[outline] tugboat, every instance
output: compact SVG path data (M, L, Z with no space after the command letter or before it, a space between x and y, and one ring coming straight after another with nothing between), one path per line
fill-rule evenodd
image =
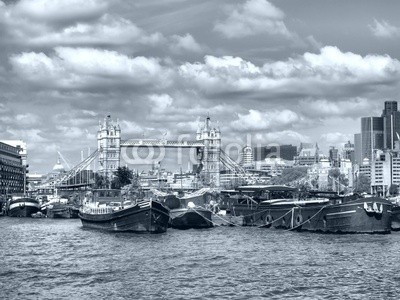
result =
M11 217L31 217L32 214L37 213L40 209L40 205L39 201L34 198L33 198L26 196L14 196L8 201L7 208L7 215Z
M392 202L376 197L364 198L354 195L346 197L342 196L335 196L331 193L311 192L306 198L300 198L297 189L284 186L244 186L238 188L239 192L237 196L233 197L232 212L235 216L241 216L243 226L256 226L278 228L290 230L335 233L391 233L391 224Z
M156 201L144 199L140 199L124 201L107 201L102 203L102 201L94 201L91 195L89 194L89 201L86 201L78 213L84 228L91 228L112 231L122 231L140 233L163 233L167 230L169 219L169 210L162 204ZM121 200L118 198L114 200Z

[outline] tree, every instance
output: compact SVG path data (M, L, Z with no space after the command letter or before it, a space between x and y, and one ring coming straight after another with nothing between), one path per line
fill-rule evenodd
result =
M366 175L362 174L358 174L355 181L355 192L360 193L370 193L371 189L371 182L369 178Z
M283 185L291 183L304 177L307 176L307 167L296 167L292 168L288 168L283 170L281 176L276 176L278 177L271 178L270 183L272 184Z
M390 196L391 195L395 196L398 195L398 185L394 184L392 184L389 189Z
M95 181L94 188L98 189L105 188L108 186L108 180L103 176L97 173L95 173Z
M132 181L133 176L133 172L128 168L124 166L125 167L119 167L114 173L114 177L111 183L111 187L115 189L119 189L126 185L130 184Z

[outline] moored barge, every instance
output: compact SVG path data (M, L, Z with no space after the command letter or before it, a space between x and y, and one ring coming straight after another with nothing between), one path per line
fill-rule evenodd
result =
M232 205L232 212L234 216L240 216L244 226L256 226L278 228L290 230L335 233L391 233L391 221L392 205L390 201L377 197L363 198L356 195L348 197L319 197L318 193L314 193L311 197L301 199L294 196L297 190L293 188L282 186L262 186L250 187L241 187L239 194Z
M7 215L11 217L31 217L32 214L37 213L40 209L40 205L39 201L33 198L26 196L15 196L11 199L10 199L7 205L6 209L7 211Z
M203 189L179 198L174 195L166 195L162 201L170 210L170 220L169 224L171 228L184 230L189 229L202 229L215 227L212 221L212 211L206 208L206 196L207 192L206 189Z
M81 208L79 214L83 227L97 229L112 231L122 231L140 233L161 233L166 232L168 226L169 216L169 210L160 203L152 200L138 200L133 203L130 201L125 201L125 203L116 202L105 205L99 205L95 204L91 205L86 205Z

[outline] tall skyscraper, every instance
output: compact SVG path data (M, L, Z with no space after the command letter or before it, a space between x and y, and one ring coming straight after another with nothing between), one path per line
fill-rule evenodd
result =
M371 161L373 156L373 151L376 149L383 149L384 143L383 117L362 117L361 120L361 149L362 159L367 158Z
M354 161L353 163L360 165L361 165L363 160L362 155L362 148L361 133L356 133L358 134L354 134Z
M333 146L331 146L329 150L329 160L331 164L331 166L336 167L340 166L339 165L339 153L338 149Z
M347 159L354 163L355 159L355 145L349 141L345 144L344 145L342 150L341 157L343 159Z
M384 143L383 148L393 150L394 148L394 144L398 139L397 135L400 134L400 113L397 106L397 101L386 101L385 104L384 109L382 113L383 124L384 134Z

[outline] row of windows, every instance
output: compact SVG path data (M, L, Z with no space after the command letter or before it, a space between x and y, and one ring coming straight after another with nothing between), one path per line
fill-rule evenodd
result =
M12 160L4 158L0 158L0 165L5 165L18 167L22 167L21 160L17 159L19 160Z
M1 179L0 182L0 186L9 186L11 187L16 186L14 187L22 186L23 184L23 182L18 180L7 180Z
M14 147L7 144L1 143L0 144L0 150L4 150L10 153L17 154L18 154L18 149Z

